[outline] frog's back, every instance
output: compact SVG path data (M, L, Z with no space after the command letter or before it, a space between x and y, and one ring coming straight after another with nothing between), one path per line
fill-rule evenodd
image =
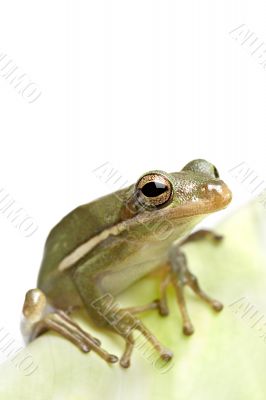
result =
M48 281L55 279L58 274L58 266L61 260L74 250L80 245L110 226L112 226L119 220L121 207L123 202L123 198L124 191L119 191L78 207L65 216L51 231L48 236L45 245L44 252L38 279L38 287L45 290Z

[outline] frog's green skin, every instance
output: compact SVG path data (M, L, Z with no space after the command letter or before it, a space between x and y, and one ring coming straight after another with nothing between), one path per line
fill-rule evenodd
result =
M225 183L218 178L215 167L203 160L195 160L188 164L182 171L175 173L169 173L158 171L150 172L160 174L167 178L172 184L172 196L168 203L160 208L144 209L135 204L135 185L126 188L79 207L68 214L53 228L47 239L37 285L46 295L51 305L62 310L66 310L76 306L84 306L93 319L100 324L105 324L104 320L90 304L105 292L115 296L137 280L165 263L172 243L181 239L188 234L203 217L227 206L231 199L231 193ZM81 253L77 256L77 247Z

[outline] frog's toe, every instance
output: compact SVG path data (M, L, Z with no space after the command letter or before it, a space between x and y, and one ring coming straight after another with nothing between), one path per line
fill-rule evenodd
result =
M122 356L120 360L120 366L124 368L129 368L131 364L131 362L130 358L126 358Z
M193 334L194 333L194 329L193 325L189 322L185 322L183 325L183 333L187 336L189 336Z
M223 305L222 303L217 300L214 300L213 298L212 302L212 306L214 310L218 312L222 311L224 306Z
M119 360L120 359L116 356L112 354L109 354L107 358L106 359L107 362L112 363L117 363Z
M169 362L173 357L173 352L170 350L166 348L161 352L160 356L161 358L161 359L167 362Z

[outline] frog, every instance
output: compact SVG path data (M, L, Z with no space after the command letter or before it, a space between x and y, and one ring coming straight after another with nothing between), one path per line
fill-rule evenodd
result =
M142 174L135 183L91 202L79 206L65 216L50 232L46 241L36 287L26 293L23 308L23 315L30 341L50 330L55 332L71 342L85 353L93 351L110 365L119 361L122 368L129 368L135 343L134 335L138 332L155 350L159 358L167 362L173 358L173 352L161 343L142 321L139 314L151 310L156 310L162 316L167 316L169 312L167 293L169 286L173 287L180 313L183 333L189 336L195 331L187 307L184 290L187 285L195 294L215 311L220 312L223 307L222 303L208 295L201 287L197 278L190 270L183 245L205 239L218 244L223 237L211 230L206 229L194 230L200 221L212 213L226 208L232 198L232 194L225 182L221 180L217 169L213 164L203 159L196 159L188 163L178 172L170 173L160 170L153 170ZM127 290L138 281L157 271L161 271L161 279L158 289L158 297L147 304L128 307L121 307L114 303L117 296ZM97 325L122 337L126 346L120 357L110 353L102 347L101 341L86 330L80 327L73 317L74 310L83 309L87 316Z

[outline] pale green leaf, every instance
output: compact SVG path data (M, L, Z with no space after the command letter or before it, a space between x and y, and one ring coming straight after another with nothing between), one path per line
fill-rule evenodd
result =
M261 204L252 203L238 211L217 228L218 232L226 235L223 244L217 246L204 242L187 245L186 249L191 269L198 277L202 286L207 292L223 302L225 306L224 310L218 314L211 310L187 289L186 296L191 317L195 327L195 334L190 337L184 337L181 331L181 321L173 290L169 291L170 308L171 312L169 317L161 317L154 311L142 315L142 320L175 355L172 364L162 368L158 362L154 363L146 359L142 349L136 349L133 356L132 365L128 370L123 370L118 364L108 365L93 353L83 354L70 343L54 333L47 333L29 345L24 351L32 354L37 370L28 376L22 367L17 369L11 360L1 366L0 381L0 400L97 400L102 399L155 400L164 398L182 400L264 400L266 393L266 262L265 251L266 213ZM158 276L144 279L136 284L130 290L119 297L120 304L130 306L147 303L158 296ZM79 316L78 320L82 326L100 338L105 349L117 355L121 354L124 344L118 336L96 328L84 318Z

